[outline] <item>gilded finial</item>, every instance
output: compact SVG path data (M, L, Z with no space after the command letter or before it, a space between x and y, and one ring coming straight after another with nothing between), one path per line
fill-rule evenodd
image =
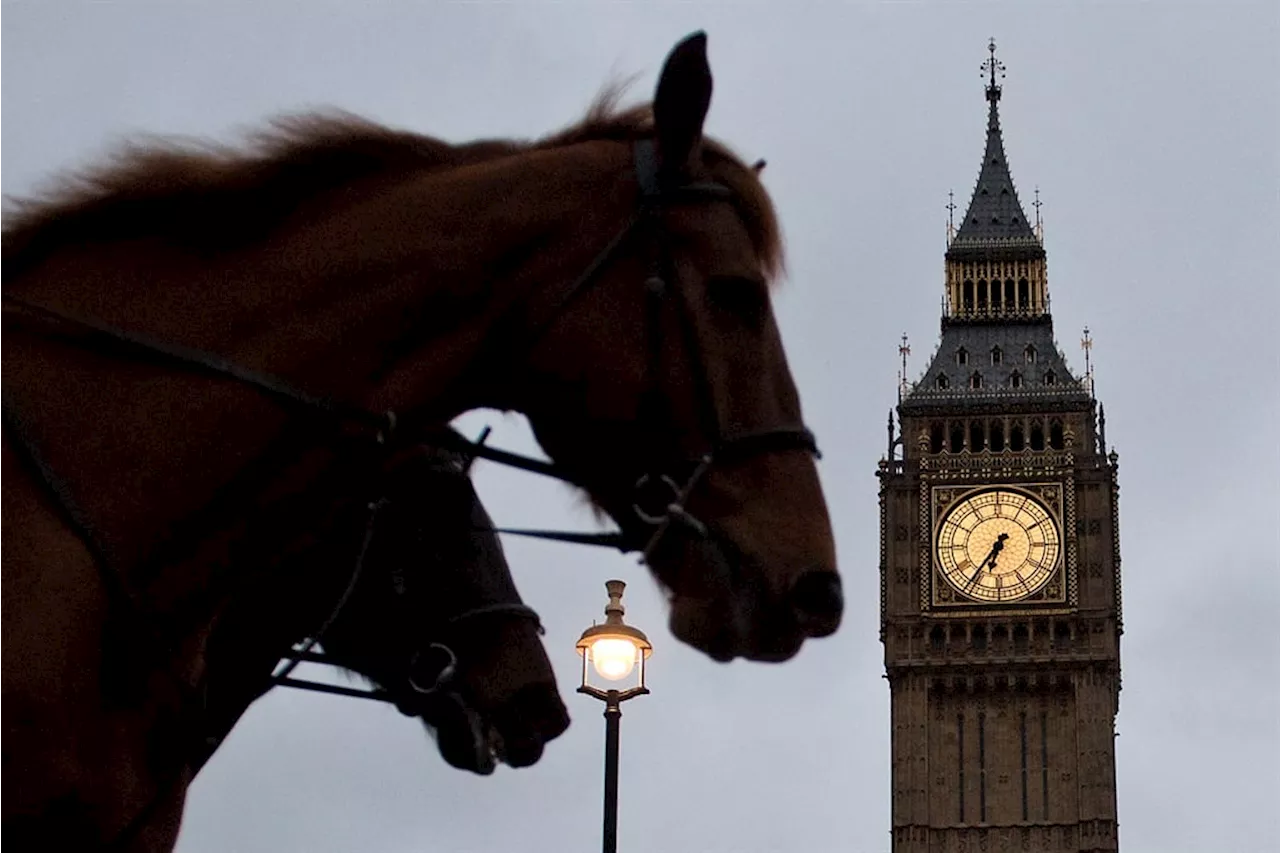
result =
M997 82L997 75L1003 79L1005 75L1005 65L995 58L996 44L994 38L990 38L988 46L990 57L981 65L980 70L990 78L987 89L987 99L994 101L1000 98L1001 88Z
M907 358L911 351L908 341L908 335L904 332L901 337L901 342L899 348L899 352L901 359L901 365L899 377L899 403L901 403L903 397L907 390Z
M1084 327L1081 342L1081 347L1084 352L1085 366L1085 380L1090 393L1093 394L1093 371L1091 363L1091 351L1093 342L1088 326Z

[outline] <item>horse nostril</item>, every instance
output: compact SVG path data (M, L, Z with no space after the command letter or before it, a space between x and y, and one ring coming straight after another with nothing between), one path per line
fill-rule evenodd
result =
M822 570L814 570L802 575L792 588L791 597L792 606L802 627L812 638L832 635L839 625L843 609L843 598L840 578L835 572Z

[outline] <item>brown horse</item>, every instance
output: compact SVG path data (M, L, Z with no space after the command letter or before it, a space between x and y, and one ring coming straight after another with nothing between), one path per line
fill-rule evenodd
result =
M147 797L119 765L185 708L218 587L253 555L285 554L316 525L304 512L279 521L273 507L313 488L340 441L363 441L364 413L393 411L375 437L391 442L480 406L524 412L543 448L638 545L670 596L673 633L718 659L786 660L810 637L834 632L842 610L831 529L799 403L770 306L769 283L782 261L772 205L752 169L701 133L712 90L703 35L678 44L662 70L652 110L594 110L583 123L536 143L490 142L453 145L344 118L293 121L265 138L255 151L146 147L16 213L4 233L4 689L6 745L20 741L37 753L44 782L72 791L96 778L119 802Z
M538 633L537 615L522 604L490 520L456 455L419 447L390 461L378 484L378 512L370 525L366 507L348 501L322 511L324 535L298 545L277 563L241 568L208 630L193 696L199 697L174 724L150 731L145 749L119 759L125 765L103 781L115 786L125 778L153 792L146 802L95 800L92 786L58 792L41 785L41 753L26 750L23 741L6 743L5 840L18 848L92 849L111 837L114 850L169 851L176 840L188 786L250 704L282 680L274 676L278 661L306 636L323 638L326 661L368 678L378 689L366 695L394 703L406 715L420 718L434 732L441 755L455 767L487 775L499 759L517 768L537 762L545 743L563 733L569 721Z

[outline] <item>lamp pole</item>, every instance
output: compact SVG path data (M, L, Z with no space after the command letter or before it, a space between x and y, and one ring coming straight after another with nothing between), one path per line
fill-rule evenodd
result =
M604 625L594 625L584 631L576 646L582 659L582 682L577 691L605 702L604 716L606 724L603 831L602 853L617 853L617 820L621 702L650 692L645 685L645 662L652 651L652 646L641 630L625 624L623 620L624 609L620 601L626 584L618 579L606 582L609 601L605 608L606 618ZM590 676L593 669L595 674L611 684L603 689L593 684ZM629 679L631 686L619 688L618 683Z
M608 690L604 715L606 723L604 796L603 829L603 853L616 853L617 845L617 823L620 723L621 715L619 690Z

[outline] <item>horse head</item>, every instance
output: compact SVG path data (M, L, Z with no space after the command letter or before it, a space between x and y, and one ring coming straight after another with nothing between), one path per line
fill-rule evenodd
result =
M404 714L419 718L435 734L440 752L450 765L486 775L499 760L517 768L537 762L545 744L566 730L569 718L557 690L554 674L540 638L541 627L536 614L522 603L492 523L459 459L424 447L396 463L385 478L359 578L319 640L332 662L366 677L387 693Z
M814 460L818 449L807 430L771 305L770 284L781 264L778 226L757 172L701 133L712 90L704 37L698 34L676 46L661 74L651 113L619 117L591 143L597 155L623 172L601 196L627 212L630 224L569 285L545 288L531 296L532 341L515 407L527 413L542 448L570 473L635 542L671 598L671 628L676 636L718 659L786 660L806 639L835 632L843 607L830 521Z
M435 736L440 753L450 765L482 774L491 773L499 760L517 768L537 762L545 744L566 730L569 721L544 647L536 614L521 601L493 526L468 477L464 458L421 444L387 459L369 492L377 498L372 504L352 503L347 496L324 511L322 528L240 590L220 617L208 645L205 726L209 746L191 762L198 769L252 701L280 681L273 673L282 651L308 637L318 640L327 661L366 678L405 714L420 719Z
M331 661L363 676L389 695L401 712L420 719L434 733L441 755L453 766L489 775L498 760L518 768L539 761L544 745L567 729L568 719L540 634L538 616L521 602L492 522L457 456L420 447L388 468L372 524L360 576L319 640Z

